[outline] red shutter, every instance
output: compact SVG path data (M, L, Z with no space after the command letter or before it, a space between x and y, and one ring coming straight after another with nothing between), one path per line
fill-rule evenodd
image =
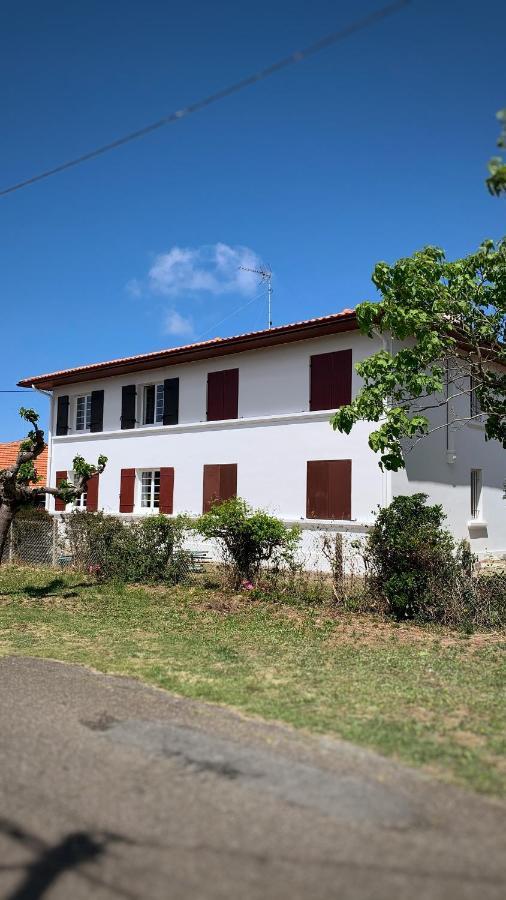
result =
M220 465L204 465L203 476L203 513L207 513L215 501L220 499Z
M159 507L159 512L165 514L173 514L173 499L174 477L174 468L170 467L160 468L160 484Z
M58 487L62 481L68 481L68 474L66 470L64 471L56 471L56 487ZM66 505L63 500L55 497L55 511L65 511Z
M310 370L310 411L338 408L351 402L352 360L352 350L346 350L314 355L311 357Z
M332 393L331 400L332 404L331 408L338 408L351 403L352 395L352 351L349 349L333 353L332 367Z
M231 369L208 373L207 390L207 421L238 418L239 369Z
M135 469L121 469L120 496L120 500L119 511L123 513L129 513L133 512L134 504L135 482Z
M87 487L86 507L88 512L93 512L98 510L99 476L98 472L88 480Z
M343 520L351 520L352 460L334 460L329 462L329 469L328 473L329 485L329 518Z
M223 372L209 372L207 382L207 421L216 421L222 419L223 405Z
M326 519L330 518L328 511L328 463L325 461L308 461L307 466L307 483L306 518Z
M328 460L326 461L307 461L307 489L306 518L351 520L351 460Z
M220 466L220 501L224 501L236 496L237 494L237 464L225 464Z
M223 374L223 410L222 419L234 419L238 417L238 402L239 380L239 369L224 370Z
M203 492L203 511L208 512L212 505L217 502L222 502L236 496L237 494L237 464L224 464L220 465L204 465Z

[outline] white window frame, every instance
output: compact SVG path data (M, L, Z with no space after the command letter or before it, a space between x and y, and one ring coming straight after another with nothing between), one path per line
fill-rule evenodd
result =
M470 476L470 518L472 522L483 521L483 469L471 469Z
M144 514L152 512L156 513L159 512L160 496L160 469L155 467L136 470L137 481L136 502L136 511ZM144 486L148 475L150 476L149 495L149 504L143 504L144 494ZM158 485L156 487L156 481L158 481ZM155 478L158 473L158 479ZM159 493L157 498L156 493ZM156 489L158 486L158 491Z
M143 427L154 427L163 425L164 405L164 382L151 382L151 383L142 384L140 394L141 409L139 418ZM146 393L148 388L154 388L154 418L153 422L146 422Z
M91 426L91 392L84 394L76 395L74 403L74 414L73 419L75 432L80 433L89 433ZM84 400L84 428L79 428L77 423L79 402L80 400Z

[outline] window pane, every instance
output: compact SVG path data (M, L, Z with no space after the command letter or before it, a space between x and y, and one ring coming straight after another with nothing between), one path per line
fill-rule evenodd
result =
M91 394L84 395L77 398L76 407L76 430L89 430L91 423Z
M155 406L155 385L150 385L145 387L144 392L144 424L154 424Z
M155 418L156 422L163 422L164 406L164 385L159 383L156 387L156 403Z
M153 502L152 504L153 508L159 508L160 488L160 471L158 470L153 473L154 478L153 479Z
M78 397L76 407L76 430L84 430L85 426L85 397Z
M151 493L152 471L142 472L141 477L141 507L147 508L151 506Z

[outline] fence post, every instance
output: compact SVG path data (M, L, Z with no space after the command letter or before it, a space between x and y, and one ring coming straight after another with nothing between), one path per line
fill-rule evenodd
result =
M9 543L9 551L8 555L9 563L12 563L13 557L13 522L11 522L9 529L9 533L8 537Z

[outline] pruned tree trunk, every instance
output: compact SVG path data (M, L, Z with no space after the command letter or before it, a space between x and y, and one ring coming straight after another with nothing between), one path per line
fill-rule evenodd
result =
M10 527L15 515L15 511L12 506L13 505L2 503L0 506L0 565L2 561L5 548L7 543Z

